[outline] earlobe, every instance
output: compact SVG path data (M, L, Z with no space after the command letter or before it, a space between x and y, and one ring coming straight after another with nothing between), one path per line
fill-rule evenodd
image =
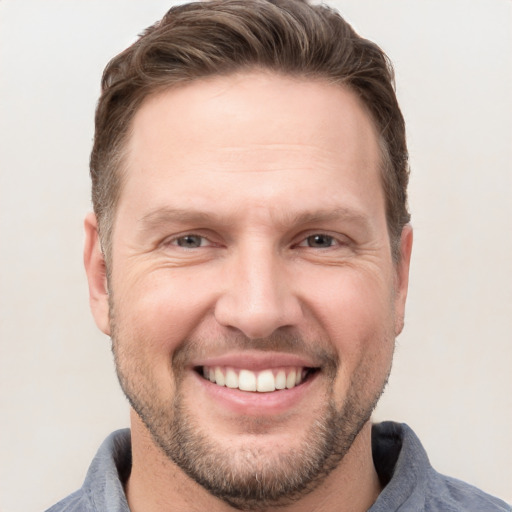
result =
M403 329L404 325L405 307L408 290L409 276L413 239L413 232L411 224L407 224L402 230L400 242L400 259L396 265L395 303L395 335L398 336Z
M92 212L86 216L84 223L85 233L84 256L84 263L88 281L89 291L89 299L91 310L97 325L105 334L110 335L109 306L107 279L105 259L101 247L98 231L98 226L96 217Z

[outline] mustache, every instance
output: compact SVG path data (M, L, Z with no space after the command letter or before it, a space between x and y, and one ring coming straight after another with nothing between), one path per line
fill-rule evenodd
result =
M306 340L300 333L282 332L277 331L270 336L263 338L249 338L241 332L229 332L222 336L209 337L204 335L200 335L185 339L175 351L172 358L172 365L176 370L187 367L191 361L219 355L229 352L248 351L276 352L289 353L301 356L315 362L315 366L321 367L322 370L335 371L339 364L338 355L331 345L324 340Z

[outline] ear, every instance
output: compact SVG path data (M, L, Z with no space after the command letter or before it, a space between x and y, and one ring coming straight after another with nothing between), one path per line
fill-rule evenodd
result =
M413 233L412 226L408 224L402 229L400 244L400 260L395 264L396 268L395 299L395 335L398 336L403 329L404 323L405 307L408 289L410 264L413 240Z
M109 305L108 290L105 259L101 247L98 231L98 226L96 217L93 213L89 213L86 217L84 222L85 234L84 257L84 263L88 281L90 307L96 323L100 330L110 336Z

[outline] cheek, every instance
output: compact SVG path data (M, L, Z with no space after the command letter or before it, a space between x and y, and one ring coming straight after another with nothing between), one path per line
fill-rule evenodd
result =
M339 386L345 389L349 387L353 374L363 368L368 379L378 385L387 376L394 348L394 304L392 286L379 276L366 276L353 272L345 272L343 277L341 271L339 279L329 279L329 287L322 293L311 294L309 303L318 323L323 326L327 336L338 355L340 363Z
M334 271L324 282L325 286L319 286L320 279L315 279L316 287L309 287L310 293L304 295L304 300L313 311L319 322L327 328L332 336L342 335L350 346L357 345L382 334L389 329L394 317L394 305L393 288L391 280L379 273L367 274L349 269L340 269L339 273Z
M114 288L115 314L116 324L124 331L123 342L130 342L140 345L140 339L145 341L137 348L142 352L150 352L155 354L172 353L190 334L198 324L201 317L208 308L208 298L204 292L184 276L176 276L169 272L153 272L142 279L121 281L119 289Z

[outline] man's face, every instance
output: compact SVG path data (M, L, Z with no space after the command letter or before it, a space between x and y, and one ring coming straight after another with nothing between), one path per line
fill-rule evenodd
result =
M369 116L353 93L339 86L257 72L195 82L148 98L136 115L127 149L126 175L114 222L110 287L110 320L105 295L92 300L97 323L112 336L118 373L125 393L153 439L171 460L211 492L232 504L246 506L298 496L312 488L336 466L369 418L390 371L395 336L401 328L406 290L410 243L404 243L401 264L392 261L379 168L380 157L377 136Z

